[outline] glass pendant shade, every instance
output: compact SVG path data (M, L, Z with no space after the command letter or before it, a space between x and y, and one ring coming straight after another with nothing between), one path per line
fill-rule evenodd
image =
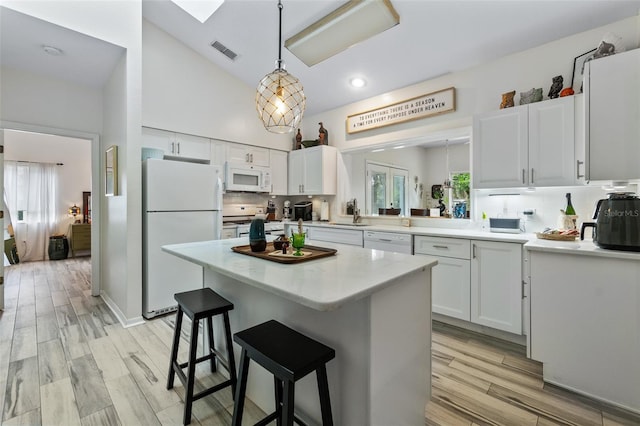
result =
M298 126L304 113L306 102L303 88L298 79L286 71L281 57L282 41L282 1L278 0L278 6L279 12L278 57L275 70L263 78L258 85L256 96L256 106L259 117L267 131L283 134L292 132Z
M259 116L267 130L274 133L288 133L297 128L302 118L305 109L306 101L302 86L297 78L290 74L284 68L278 68L266 76L261 80L257 89L256 98L256 106Z

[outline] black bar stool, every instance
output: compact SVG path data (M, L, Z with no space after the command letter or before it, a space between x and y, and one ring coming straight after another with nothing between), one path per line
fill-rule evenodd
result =
M263 426L276 419L277 425L292 426L294 421L300 424L305 425L294 413L294 382L315 370L317 377L323 426L333 426L326 368L326 363L335 357L335 350L296 331L274 320L271 320L235 334L234 339L242 348L239 377L239 384L236 390L232 426L241 426L249 365L252 359L274 375L275 399L276 411L255 424Z
M191 421L192 403L197 400L231 385L233 395L235 394L237 379L228 312L234 308L233 304L209 288L195 290L175 294L174 298L178 303L169 371L167 385L167 389L173 389L175 375L176 373L185 387L185 406L183 423L187 426ZM197 363L210 360L212 373L217 371L216 359L229 371L230 379L193 395L195 379L195 368ZM187 315L192 321L188 362L178 364L177 359L183 314ZM215 349L212 324L212 317L221 314L224 318L225 335L228 354L228 361L223 357L219 351ZM200 319L206 319L209 344L209 354L196 359L196 353L198 337L199 323ZM182 369L188 366L188 371L186 377Z

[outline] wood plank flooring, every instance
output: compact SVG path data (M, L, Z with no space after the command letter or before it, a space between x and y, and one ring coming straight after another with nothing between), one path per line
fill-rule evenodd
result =
M182 425L184 389L177 379L174 391L165 389L173 327L173 314L126 330L121 326L101 299L90 296L90 258L75 258L59 261L22 263L5 268L5 311L0 311L0 425ZM522 347L434 322L432 359L433 367L433 396L426 406L425 423L429 425L640 425L640 417L543 383L541 365L526 358ZM233 406L231 391L226 389L194 403L192 425L230 425ZM208 386L224 378L208 373L205 363L199 366L197 387ZM247 400L244 423L253 424L264 416L264 412ZM186 359L187 344L182 344L180 358ZM183 326L183 339L187 340L188 326Z

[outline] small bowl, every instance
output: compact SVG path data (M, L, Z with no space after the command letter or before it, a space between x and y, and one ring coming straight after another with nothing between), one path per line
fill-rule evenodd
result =
M282 250L283 243L290 241L283 235L281 235L277 237L273 242L274 249L278 250Z

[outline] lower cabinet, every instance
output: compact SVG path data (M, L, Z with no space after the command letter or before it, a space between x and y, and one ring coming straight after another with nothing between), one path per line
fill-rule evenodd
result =
M324 241L328 242L352 245L360 247L363 247L363 231L336 228L314 227L309 227L306 237L313 241Z
M432 311L436 313L470 322L470 240L461 239L434 237L414 236L414 253L437 257L438 265L432 269Z
M522 334L522 245L518 243L509 243L490 241L472 241L471 272L471 321L475 323L517 334Z
M414 253L437 257L439 263L432 271L432 308L433 312L520 335L523 333L522 322L522 245L518 243L510 243L440 237L414 236Z

